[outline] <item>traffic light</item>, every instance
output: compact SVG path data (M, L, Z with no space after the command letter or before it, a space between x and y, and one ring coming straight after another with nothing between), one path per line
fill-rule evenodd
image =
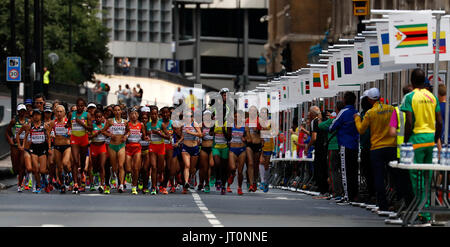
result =
M353 2L353 8L354 16L365 16L369 14L369 8L370 4L369 0L352 0Z
M286 71L292 71L292 67L291 54L290 46L288 43L284 49L283 49L281 53L282 59L281 64L285 67Z

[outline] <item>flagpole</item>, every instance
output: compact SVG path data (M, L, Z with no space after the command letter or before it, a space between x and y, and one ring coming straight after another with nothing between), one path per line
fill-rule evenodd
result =
M441 16L442 15L438 14L436 16L436 37L435 56L434 74L433 79L434 80L433 87L433 92L436 97L438 95L439 71L439 63L440 43L440 34Z

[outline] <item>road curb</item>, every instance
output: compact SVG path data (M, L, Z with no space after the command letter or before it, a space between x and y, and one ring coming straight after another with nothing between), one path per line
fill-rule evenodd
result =
M10 168L0 168L0 180L8 179L9 178L13 178L15 175L12 173L11 172Z

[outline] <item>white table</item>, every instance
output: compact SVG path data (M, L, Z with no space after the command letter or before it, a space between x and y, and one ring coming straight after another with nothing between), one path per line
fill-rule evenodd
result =
M424 209L425 204L428 199L428 195L431 194L431 186L429 180L429 172L424 172L425 186L425 199L421 200L422 191L417 191L416 195L418 194L408 207L405 214L403 218L403 225L405 225L410 221L411 225L420 212L431 212L450 213L450 208L447 203L447 207L437 207L434 209ZM433 164L407 164L399 163L396 161L392 161L388 164L394 168L409 170L428 171L450 171L450 166L445 165ZM418 183L421 183L421 176L418 176ZM447 196L444 194L445 200ZM448 186L445 183L444 186Z

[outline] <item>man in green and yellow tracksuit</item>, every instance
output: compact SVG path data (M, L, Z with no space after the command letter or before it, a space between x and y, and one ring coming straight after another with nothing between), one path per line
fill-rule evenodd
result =
M406 144L409 142L413 144L414 152L414 163L424 164L428 164L432 163L433 148L440 136L442 128L442 118L440 112L439 100L429 91L425 87L425 72L421 69L415 69L411 75L411 80L414 90L404 97L400 110L406 113L405 132L404 140ZM421 171L411 170L410 175L414 193L423 200L426 200L425 208L429 207L430 201L429 195L425 199L424 176L425 172L429 172L429 181L431 185L431 171ZM422 215L428 223L430 220L430 215L427 213ZM417 185L417 178L421 178L421 183ZM418 191L422 191L419 196Z

